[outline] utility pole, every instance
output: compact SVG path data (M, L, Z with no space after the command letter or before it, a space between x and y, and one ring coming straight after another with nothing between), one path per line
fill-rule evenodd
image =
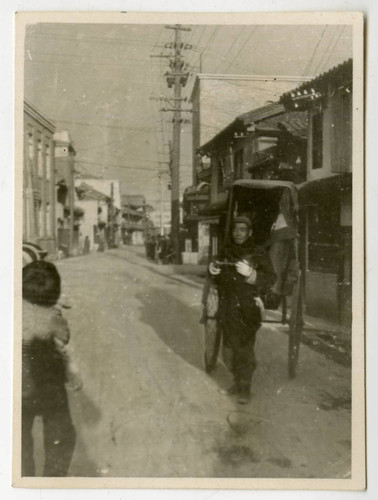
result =
M111 186L111 191L109 209L108 217L109 229L109 233L108 244L109 248L114 248L114 217L114 186L112 181Z
M168 87L174 89L173 105L172 109L163 108L163 111L173 111L173 130L171 158L172 165L171 172L171 235L172 243L175 254L175 263L179 264L181 259L180 250L180 241L179 237L180 229L180 147L181 121L181 112L190 110L182 110L181 103L181 87L186 85L188 78L188 73L185 73L182 55L182 50L191 46L183 44L181 40L181 31L191 31L191 29L178 24L164 26L175 31L174 44L166 44L166 48L174 49L174 53L172 56L163 54L151 57L166 57L170 59L170 67L172 71L165 74L167 81Z

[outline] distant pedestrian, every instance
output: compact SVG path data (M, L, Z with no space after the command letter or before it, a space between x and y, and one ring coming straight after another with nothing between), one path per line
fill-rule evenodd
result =
M85 254L89 254L90 252L90 241L88 236L86 236L84 240L84 246L83 253Z
M157 238L155 233L154 232L151 236L150 251L150 259L153 261L155 261L156 256Z
M73 358L69 343L70 334L67 322L56 305L61 291L60 276L54 264L42 261L37 261L24 266L23 272L22 374L22 476L35 476L33 453L34 446L32 434L33 423L36 416L41 416L43 421L44 446L45 458L43 476L51 477L66 476L74 450L76 437L70 414L65 384L69 382L74 390L80 390L82 382Z

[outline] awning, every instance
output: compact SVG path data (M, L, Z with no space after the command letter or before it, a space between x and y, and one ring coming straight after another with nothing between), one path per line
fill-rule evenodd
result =
M82 207L74 206L73 210L74 216L79 217L83 216L85 212L85 211ZM67 214L70 212L70 208L69 206L65 206L64 209L64 213Z
M220 202L215 202L200 210L199 209L198 215L201 216L212 216L221 215L221 214L226 212L227 206L227 201L218 201Z
M352 173L345 173L343 174L338 174L323 178L306 182L297 186L300 204L303 204L310 201L317 201L325 196L329 196L330 191L332 193L332 197L337 197L338 194L346 193L352 189Z

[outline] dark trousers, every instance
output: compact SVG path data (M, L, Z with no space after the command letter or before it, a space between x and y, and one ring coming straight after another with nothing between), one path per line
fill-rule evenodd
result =
M233 375L235 384L247 391L250 389L253 375L256 369L257 365L254 349L256 334L254 334L248 341L240 343L233 342L231 346L226 343L223 347L223 358L227 366Z
M35 476L34 451L34 446L32 434L32 429L34 420L37 415L41 416L43 421L43 432L45 459L43 474L44 477L63 477L67 475L68 470L74 450L76 439L76 435L71 418L66 395L61 395L59 405L55 408L51 407L36 407L39 405L23 405L22 414L22 476Z
M234 376L235 384L239 385L244 390L248 391L251 385L253 374L256 369L257 364L254 350L257 332L261 325L261 312L254 302L252 298L245 307L241 307L239 298L234 296L226 303L220 304L220 325L222 329L225 363Z

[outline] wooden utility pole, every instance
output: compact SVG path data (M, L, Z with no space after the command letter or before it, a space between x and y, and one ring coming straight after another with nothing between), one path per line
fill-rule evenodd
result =
M166 44L167 48L175 49L173 55L160 54L152 57L165 57L170 59L170 68L172 69L165 74L169 88L173 88L174 94L173 101L173 105L171 109L165 108L161 111L173 111L173 133L171 154L170 158L171 162L171 238L173 247L175 254L175 263L179 264L181 260L180 249L180 155L181 111L192 111L181 109L181 102L181 87L186 85L188 78L188 74L184 68L184 62L182 56L182 49L191 48L191 45L181 43L181 31L191 31L191 28L185 27L178 24L164 26L175 31L175 36L173 44ZM169 102L169 98L164 100Z
M166 28L175 30L173 70L172 73L167 75L168 87L170 82L169 77L173 75L174 81L173 132L172 143L172 154L171 159L172 163L171 180L171 233L172 243L175 254L175 264L181 263L180 245L180 147L181 125L181 87L186 85L188 75L183 71L184 65L181 53L183 46L181 39L181 32L191 30L178 24L173 26L166 26Z

